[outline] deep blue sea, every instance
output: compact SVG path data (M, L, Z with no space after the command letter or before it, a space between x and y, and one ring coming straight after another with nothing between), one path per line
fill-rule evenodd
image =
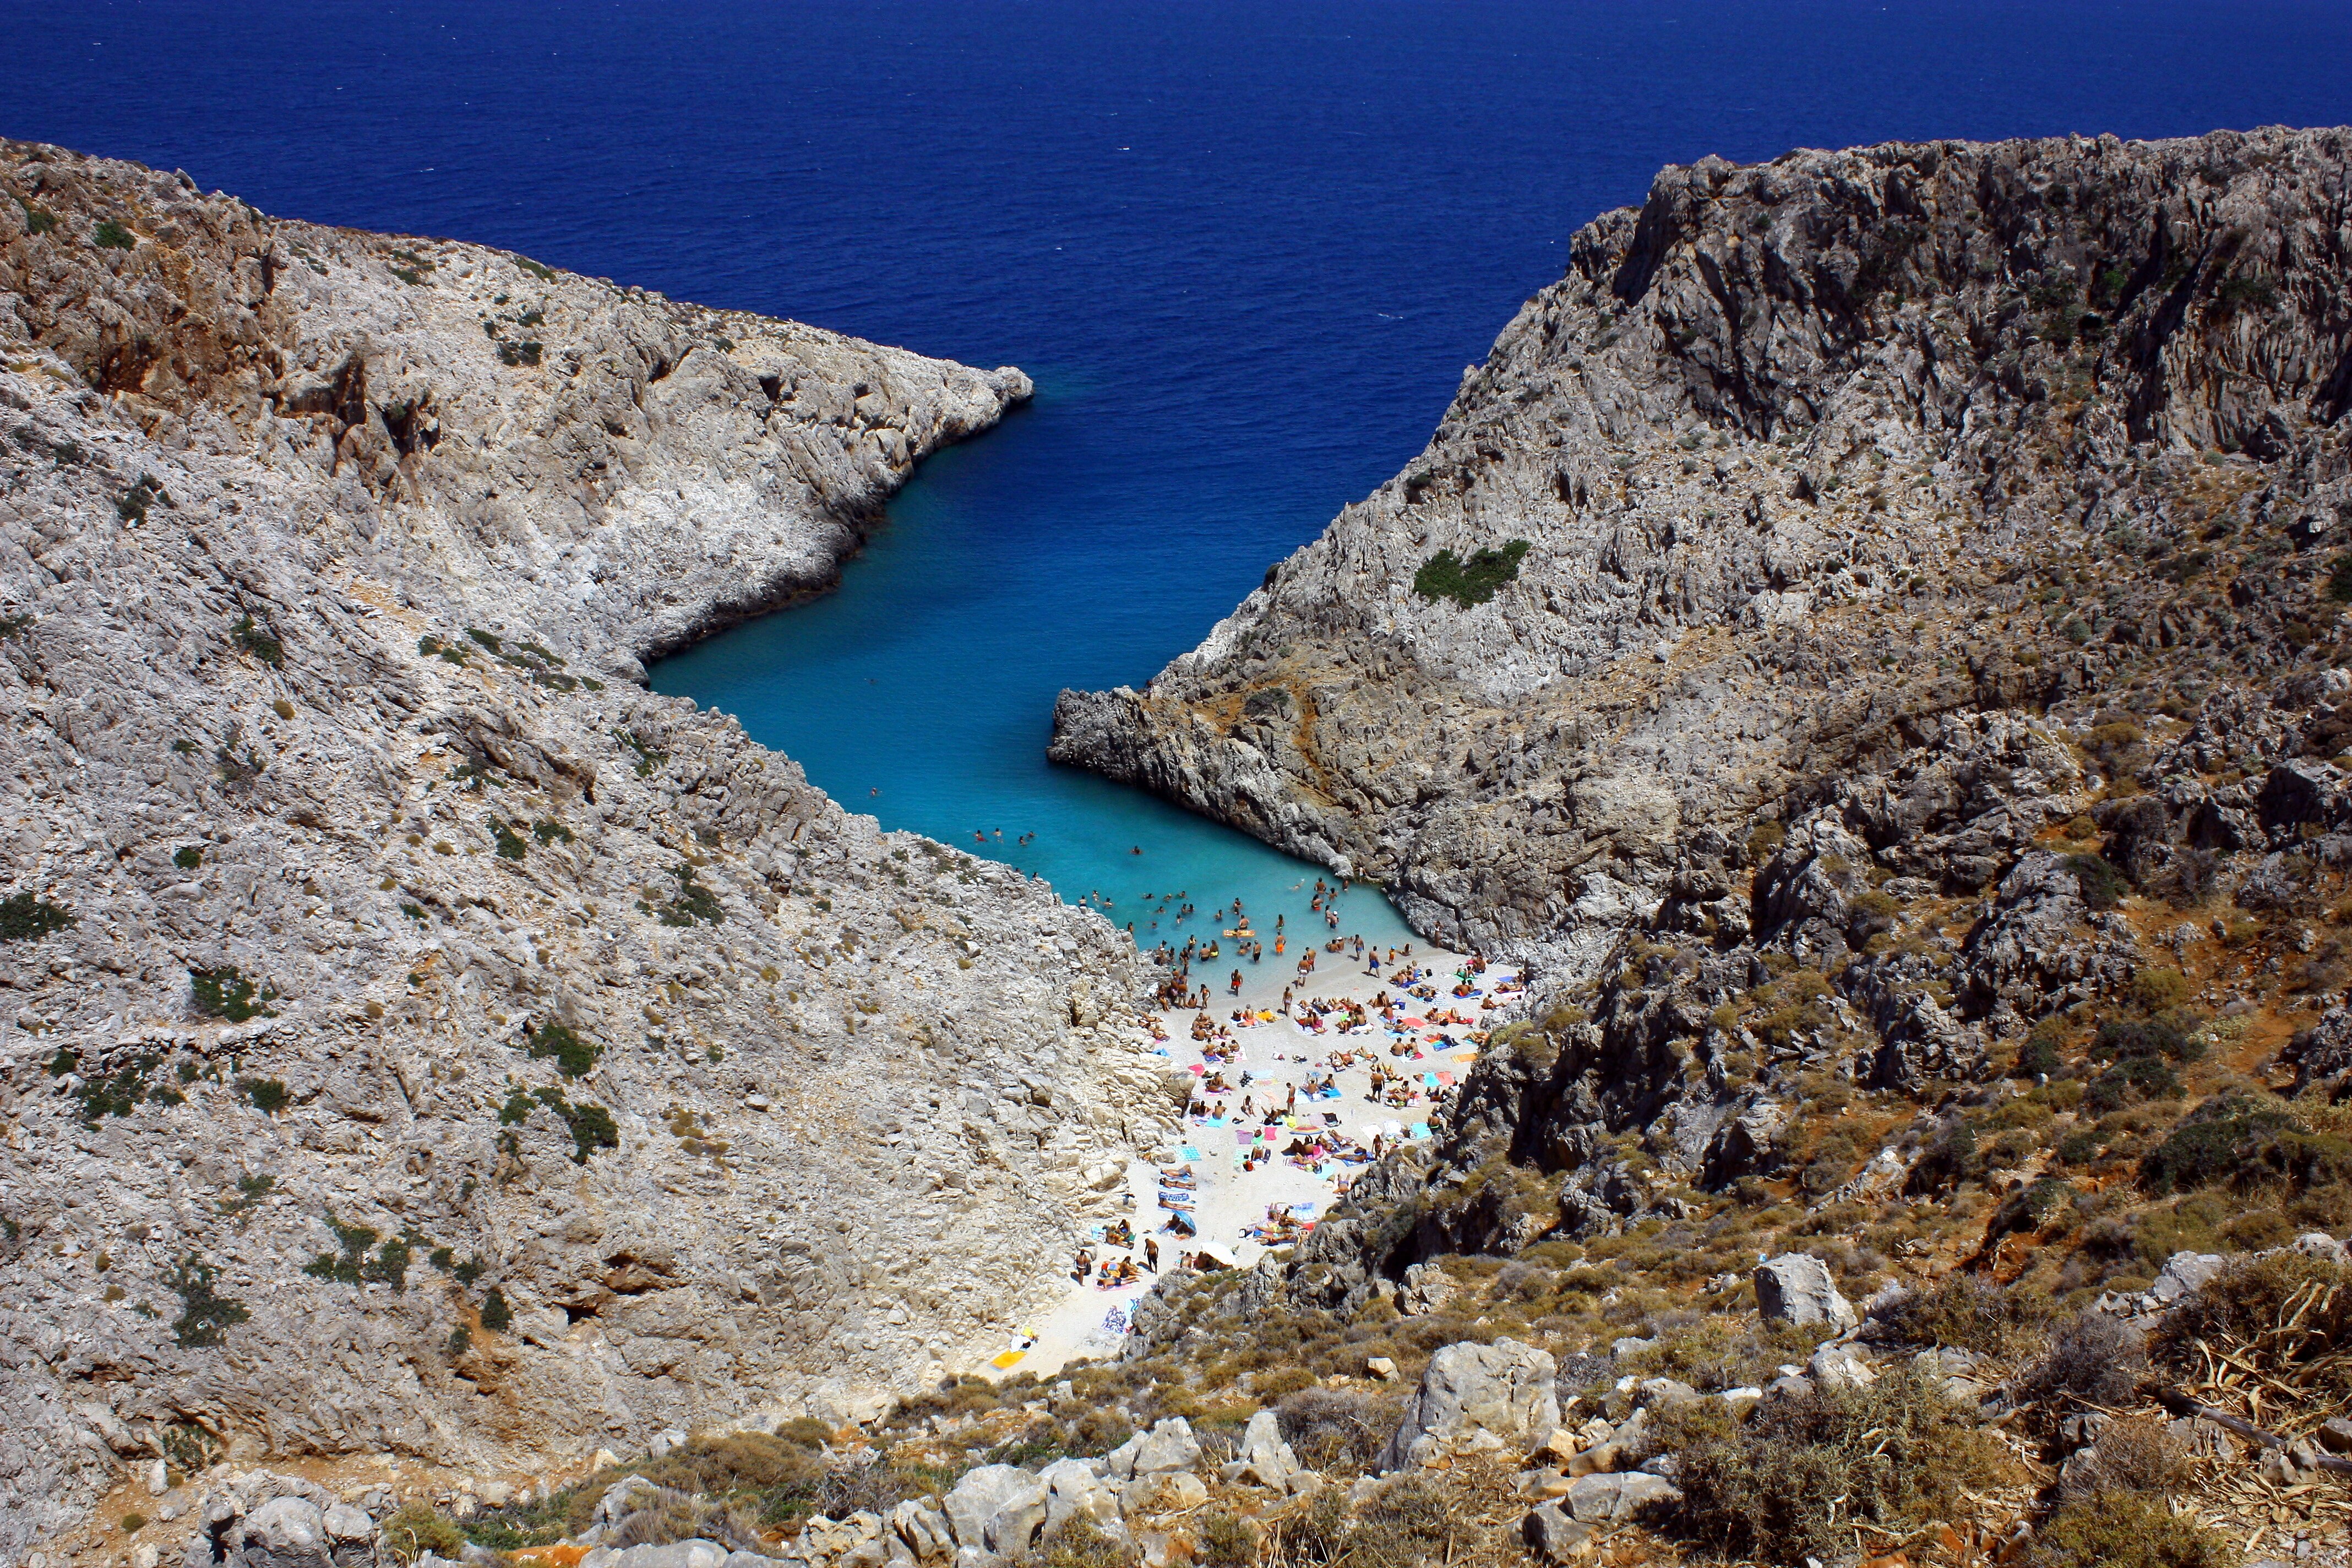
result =
M1884 140L2111 132L2140 138L2262 124L2352 122L2352 7L2338 0L2266 4L1864 5L1838 0L1634 4L1381 0L1333 4L1066 0L738 5L0 0L0 132L176 167L278 215L479 241L689 299L777 314L1036 377L1038 400L1001 429L928 463L835 595L729 633L656 668L654 685L729 710L851 807L1046 875L1072 900L1100 890L1150 943L1143 894L1184 889L1204 911L1240 891L1255 915L1302 910L1314 872L1211 824L1043 761L1055 689L1146 681L1330 518L1417 451L1460 379L1526 296L1559 274L1572 230L1601 209L1639 201L1660 163ZM1392 912L1359 891L1349 928L1402 941Z

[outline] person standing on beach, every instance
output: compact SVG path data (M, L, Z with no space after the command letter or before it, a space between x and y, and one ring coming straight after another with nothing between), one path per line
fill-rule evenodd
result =
M1156 1275L1159 1268L1159 1248L1156 1238L1147 1237L1145 1241L1145 1261L1147 1269Z

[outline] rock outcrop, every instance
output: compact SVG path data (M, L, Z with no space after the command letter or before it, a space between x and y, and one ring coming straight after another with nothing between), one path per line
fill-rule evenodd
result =
M10 1562L134 1462L194 1474L226 1457L378 1453L471 1468L558 1466L748 1409L870 1405L993 1350L1087 1215L1119 1202L1127 1150L1167 1126L1171 1105L1137 1020L1149 984L1127 939L1017 874L845 813L727 719L637 689L640 661L715 626L824 586L921 454L989 426L1029 384L784 322L699 309L477 247L278 222L173 174L0 143L0 752L7 847L0 966L10 1030L0 1061L0 1562Z
M1591 974L1620 934L1679 906L1696 921L1738 917L1685 880L1694 843L1843 791L1881 861L1950 889L1979 888L2041 825L2035 800L2065 780L2025 765L1989 774L1951 724L2008 726L2017 750L2053 752L2008 714L2091 697L2132 660L2190 647L2210 674L2270 681L2311 668L2315 549L2352 516L2342 416L2352 395L2341 207L2351 182L2344 132L2270 131L2140 144L2102 139L1916 143L1667 169L1642 207L1605 214L1575 235L1568 275L1530 300L1463 384L1429 447L1399 476L1342 515L1145 689L1063 695L1053 755L1144 786L1352 876L1379 881L1431 937ZM2310 692L2256 750L2275 760L2328 724ZM2210 834L2238 835L2252 803L2221 806Z

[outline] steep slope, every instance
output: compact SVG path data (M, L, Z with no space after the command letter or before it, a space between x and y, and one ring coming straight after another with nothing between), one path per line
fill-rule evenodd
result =
M2329 666L2331 605L2313 599L2314 554L2347 503L2342 415L2351 397L2343 132L2269 131L2159 143L2070 140L1795 153L1748 169L1712 160L1662 174L1643 207L1606 214L1574 237L1569 274L1529 301L1464 384L1423 457L1268 575L1265 586L1143 690L1063 697L1053 755L1139 784L1347 872L1383 882L1422 930L1458 945L1546 955L1583 975L1665 893L1678 847L1740 825L1921 745L1948 714L2095 700L2156 660L2189 710L2223 677L2271 682ZM1979 852L1935 872L1982 886L2000 858Z
M921 454L989 426L1029 384L787 323L690 307L481 247L276 221L178 176L12 142L0 150L0 810L7 827L0 966L12 1026L0 1063L0 1562L10 1562L135 1459L383 1452L473 1467L564 1463L681 1422L917 1384L992 1352L1040 1289L1035 1264L1121 1189L1126 1149L1163 1127L1170 1107L1135 1011L1149 984L1127 940L1013 873L846 814L728 721L631 686L640 660L722 622L824 587Z

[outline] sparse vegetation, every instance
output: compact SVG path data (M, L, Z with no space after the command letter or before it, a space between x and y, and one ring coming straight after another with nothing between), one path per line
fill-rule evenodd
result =
M164 1280L165 1287L180 1297L184 1311L172 1326L177 1342L184 1348L208 1348L224 1344L228 1330L249 1321L250 1314L242 1303L217 1291L214 1287L218 1275L215 1267L192 1254L186 1255Z
M188 972L194 1005L199 1015L240 1024L257 1016L277 1016L266 1004L278 998L278 993L266 985L258 986L234 964L209 968L192 968Z
M62 907L40 899L28 890L16 892L0 902L0 941L32 941L67 929L77 923L77 918Z
M1741 1425L1718 1403L1681 1405L1664 1414L1665 1446L1681 1456L1677 1476L1685 1495L1678 1524L1710 1550L1780 1562L1839 1555L1851 1544L1852 1533L1840 1521L1859 1521L1899 1532L1948 1513L1968 1488L1984 1485L2000 1474L1999 1450L1924 1379L1906 1368L1892 1372L1867 1389L1822 1391L1775 1399Z
M1414 591L1425 600L1450 599L1462 609L1488 602L1500 588L1517 577L1522 562L1532 547L1527 540L1512 540L1499 549L1481 547L1465 561L1450 550L1441 550L1421 567L1414 577Z
M593 1041L583 1038L573 1028L553 1018L547 1018L526 1037L526 1053L535 1060L552 1057L563 1076L573 1079L583 1077L593 1068L603 1048Z

